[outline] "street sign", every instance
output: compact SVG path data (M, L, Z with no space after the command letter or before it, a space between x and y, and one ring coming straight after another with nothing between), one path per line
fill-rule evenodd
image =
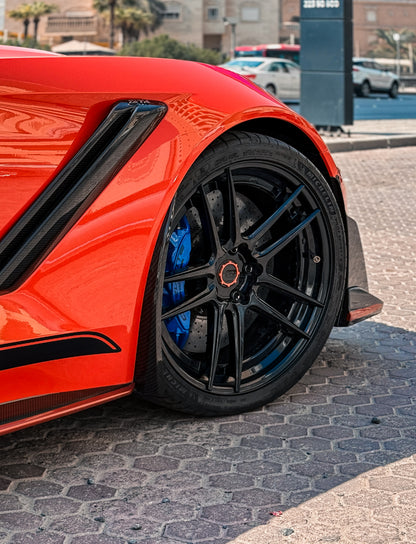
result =
M300 62L302 71L301 80L301 114L314 125L332 129L353 123L352 49L352 0L301 0L301 45Z

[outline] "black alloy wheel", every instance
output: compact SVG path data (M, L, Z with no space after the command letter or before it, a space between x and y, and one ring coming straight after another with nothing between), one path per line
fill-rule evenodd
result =
M344 228L338 206L326 181L315 167L299 152L278 140L257 134L234 132L226 135L210 146L192 168L178 190L153 260L145 302L153 307L151 318L142 318L139 352L146 353L147 374L144 383L137 386L140 394L157 403L195 414L206 415L230 414L252 409L272 400L286 391L304 374L322 349L337 316L344 288L346 264Z

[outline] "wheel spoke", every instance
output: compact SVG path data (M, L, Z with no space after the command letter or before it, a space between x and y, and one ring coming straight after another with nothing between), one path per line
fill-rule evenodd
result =
M207 388L210 392L213 389L214 381L217 369L220 346L221 334L223 325L225 308L225 304L223 303L218 306L214 303L213 308L213 316L211 326L208 332L207 345L211 346L209 373L209 376Z
M212 284L205 289L201 292L197 294L173 308L162 313L162 320L168 319L177 315L191 310L196 307L201 306L214 299L215 299L215 290Z
M239 393L241 386L241 384L244 351L244 318L245 310L243 306L234 304L230 307L230 318L228 322L230 342L230 349L234 361L235 381L234 389L235 393Z
M302 185L297 188L281 206L270 216L253 232L247 237L248 240L254 242L254 245L268 232L282 215L292 204L300 194L305 187Z
M280 238L267 247L261 250L254 251L254 257L260 259L266 257L266 261L270 260L274 256L280 251L289 243L299 235L311 222L320 212L320 210L316 209L306 218L302 222Z
M198 267L192 267L187 269L165 277L163 282L167 283L198 279L211 277L211 278L215 276L215 270L213 265L209 264L205 264Z
M268 318L272 319L281 325L295 335L301 337L305 339L309 339L310 337L308 334L293 323L280 312L274 308L255 294L253 294L251 301L251 307L253 307Z
M237 205L237 201L232 173L230 167L225 170L226 176L226 190L223 194L224 204L224 220L227 222L229 239L232 247L235 247L241 243L241 230L239 212Z
M202 195L202 214L201 219L204 224L205 229L208 233L212 251L214 256L218 256L219 254L223 252L219 237L217 226L213 215L212 210L209 204L207 196L203 188L201 188L200 192Z
M290 297L314 306L322 308L324 304L316 299L292 287L285 282L269 274L263 273L257 280L258 285L264 285L268 287L273 290L281 292Z

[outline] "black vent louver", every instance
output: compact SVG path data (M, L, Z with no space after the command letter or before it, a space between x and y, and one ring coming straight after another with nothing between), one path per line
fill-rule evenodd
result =
M0 241L0 290L9 290L15 288L36 266L49 252L79 218L99 194L136 151L161 120L167 109L166 105L145 102L129 101L117 103L90 138Z

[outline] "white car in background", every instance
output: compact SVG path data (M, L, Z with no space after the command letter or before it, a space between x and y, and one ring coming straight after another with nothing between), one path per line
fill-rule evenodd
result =
M290 60L277 58L251 58L238 58L221 65L222 67L232 71L237 72L252 80L271 94L283 101L300 101L300 66Z
M400 81L396 74L385 69L371 58L353 58L353 84L355 93L359 96L368 97L373 92L381 92L388 93L392 98L396 98L398 95Z

